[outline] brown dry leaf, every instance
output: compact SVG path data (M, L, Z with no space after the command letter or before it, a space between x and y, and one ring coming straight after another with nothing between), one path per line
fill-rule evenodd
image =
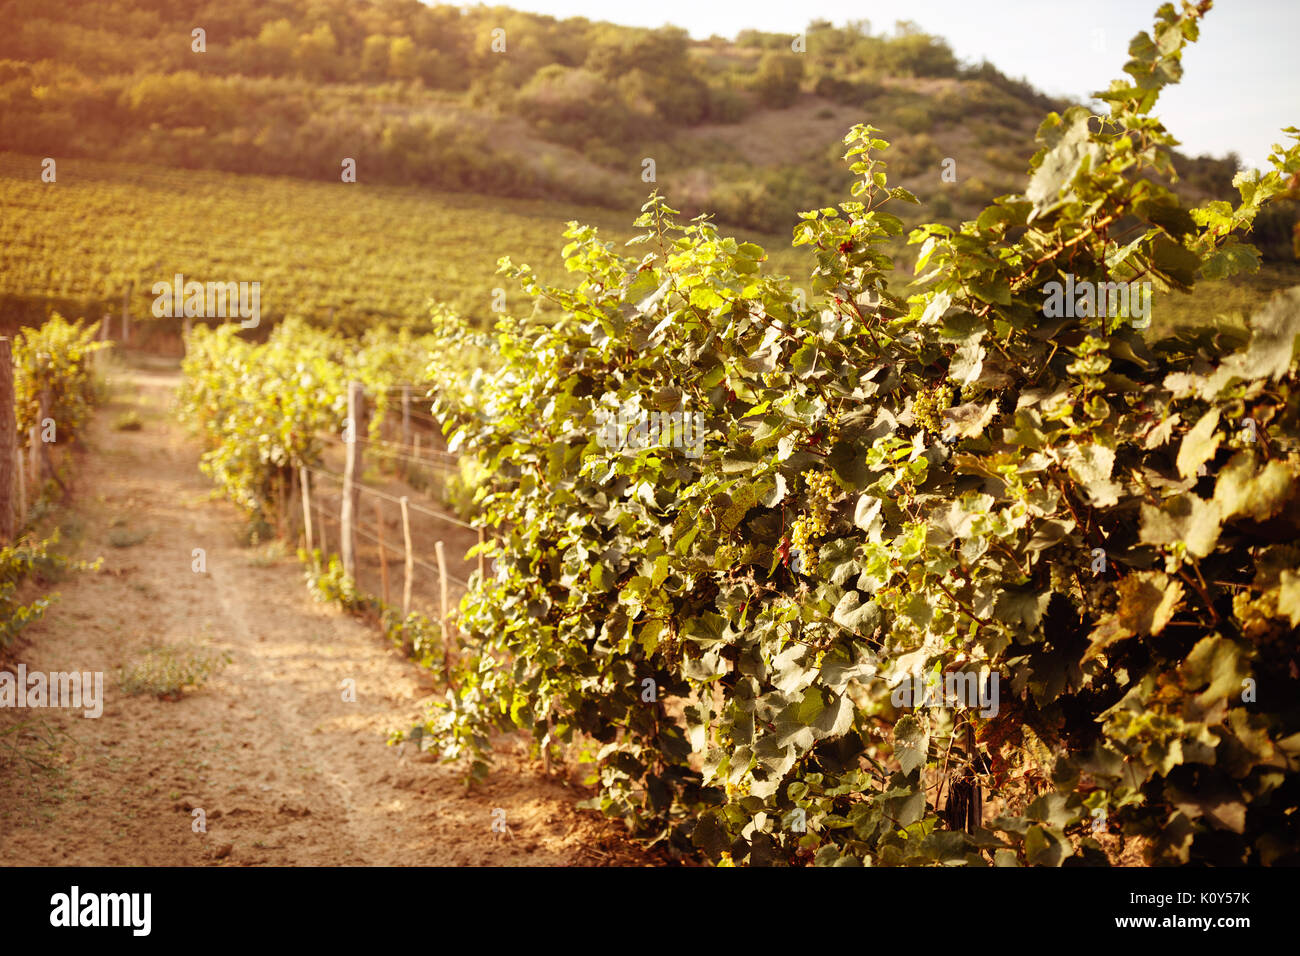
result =
M1119 598L1118 619L1121 627L1141 635L1155 635L1161 632L1173 616L1184 593L1182 584L1160 571L1136 572L1122 579L1118 584Z

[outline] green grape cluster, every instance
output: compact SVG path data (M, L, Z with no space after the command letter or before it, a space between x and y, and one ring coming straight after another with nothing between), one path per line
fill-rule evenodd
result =
M937 433L941 431L941 413L950 406L953 398L952 388L945 383L928 390L919 392L913 406L913 419L916 425L928 432Z
M1277 592L1266 592L1256 598L1248 591L1243 590L1235 595L1232 603L1234 616L1237 620L1244 636L1253 639L1263 638L1272 632L1281 630L1281 623L1276 619L1280 616L1277 604Z
M802 559L801 571L811 573L817 567L817 553L811 542L828 531L830 507L834 493L834 482L830 475L825 473L809 473L806 478L809 495L810 510L793 522L791 533L791 553L798 552Z
M826 445L833 445L838 439L839 435L840 417L838 411L831 411L825 420L826 424Z
M1050 566L1050 582L1053 590L1063 594L1069 594L1073 592L1075 586L1075 582L1072 574L1065 566L1054 564Z

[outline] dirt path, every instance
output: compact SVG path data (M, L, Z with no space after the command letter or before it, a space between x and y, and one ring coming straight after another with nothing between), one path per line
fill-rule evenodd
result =
M102 571L72 574L55 586L60 596L43 619L24 630L1 664L12 671L103 671L106 697L102 718L89 720L69 710L0 710L0 730L36 716L35 729L58 735L49 749L26 733L8 735L56 769L32 774L0 752L0 863L24 865L420 865L596 863L630 859L611 824L571 808L582 792L542 775L517 752L504 754L486 784L467 791L459 769L383 743L389 730L410 728L434 690L427 676L367 626L311 601L296 558L239 544L240 517L231 506L211 499L209 482L196 470L197 448L167 415L177 378L152 372L117 382L117 401L98 413L63 527L80 538L76 556L105 558ZM230 664L178 701L125 695L117 670L138 661L147 646L159 644L195 646L229 656ZM114 431L114 417L133 407L145 422L140 431ZM492 832L493 809L504 809L509 835ZM193 832L195 806L206 812L206 833ZM192 570L196 547L205 551L206 574ZM355 680L356 703L343 701L344 679Z

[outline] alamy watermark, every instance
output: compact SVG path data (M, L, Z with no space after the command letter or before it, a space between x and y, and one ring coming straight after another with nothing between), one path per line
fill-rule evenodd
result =
M1053 280L1043 286L1045 297L1042 314L1047 318L1093 318L1126 316L1134 320L1132 326L1142 330L1150 325L1151 287L1150 282L1106 282L1096 283L1088 280L1078 281L1073 274L1065 273L1065 283Z
M937 674L906 677L892 689L891 702L895 707L915 707L980 708L980 717L993 718L999 713L999 674L992 670L983 681L977 671L944 673L942 683Z
M16 675L7 671L0 671L0 708L37 708L68 707L82 710L85 718L98 718L102 715L104 677L102 672L34 672L29 675L25 664L18 664Z
M212 282L184 281L183 274L174 274L172 282L156 281L151 288L155 298L151 313L158 318L202 317L207 318L241 318L241 328L256 328L260 320L260 282Z
M148 936L151 931L151 892L114 893L82 893L78 885L73 885L68 893L56 893L51 898L50 925L54 927L129 927L135 937Z
M625 406L617 411L598 408L595 414L598 426L597 439L602 448L632 452L663 446L681 449L688 458L702 458L704 430L703 414L699 412L675 411L671 412L647 411L634 407Z

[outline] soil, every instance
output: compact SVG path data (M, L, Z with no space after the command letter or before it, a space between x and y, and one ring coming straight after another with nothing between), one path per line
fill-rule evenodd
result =
M590 794L560 773L547 777L517 739L498 740L499 755L488 781L467 789L464 766L442 763L408 745L387 746L390 731L411 729L439 691L430 675L360 621L311 600L298 560L284 546L251 547L240 539L246 523L234 507L215 498L197 467L199 448L169 414L179 376L173 371L133 371L116 379L114 401L97 413L85 451L74 453L70 500L55 515L73 557L104 560L99 571L71 572L52 587L59 595L43 618L24 629L0 661L8 670L104 672L105 700L98 720L68 709L0 710L0 863L8 865L532 865L645 864L615 823L573 805ZM158 644L229 656L227 665L174 699L125 694L119 674ZM140 430L115 430L114 420L129 409L141 415ZM345 701L344 681L355 681L355 702ZM194 571L196 547L204 550L205 571ZM207 832L196 832L200 809Z

